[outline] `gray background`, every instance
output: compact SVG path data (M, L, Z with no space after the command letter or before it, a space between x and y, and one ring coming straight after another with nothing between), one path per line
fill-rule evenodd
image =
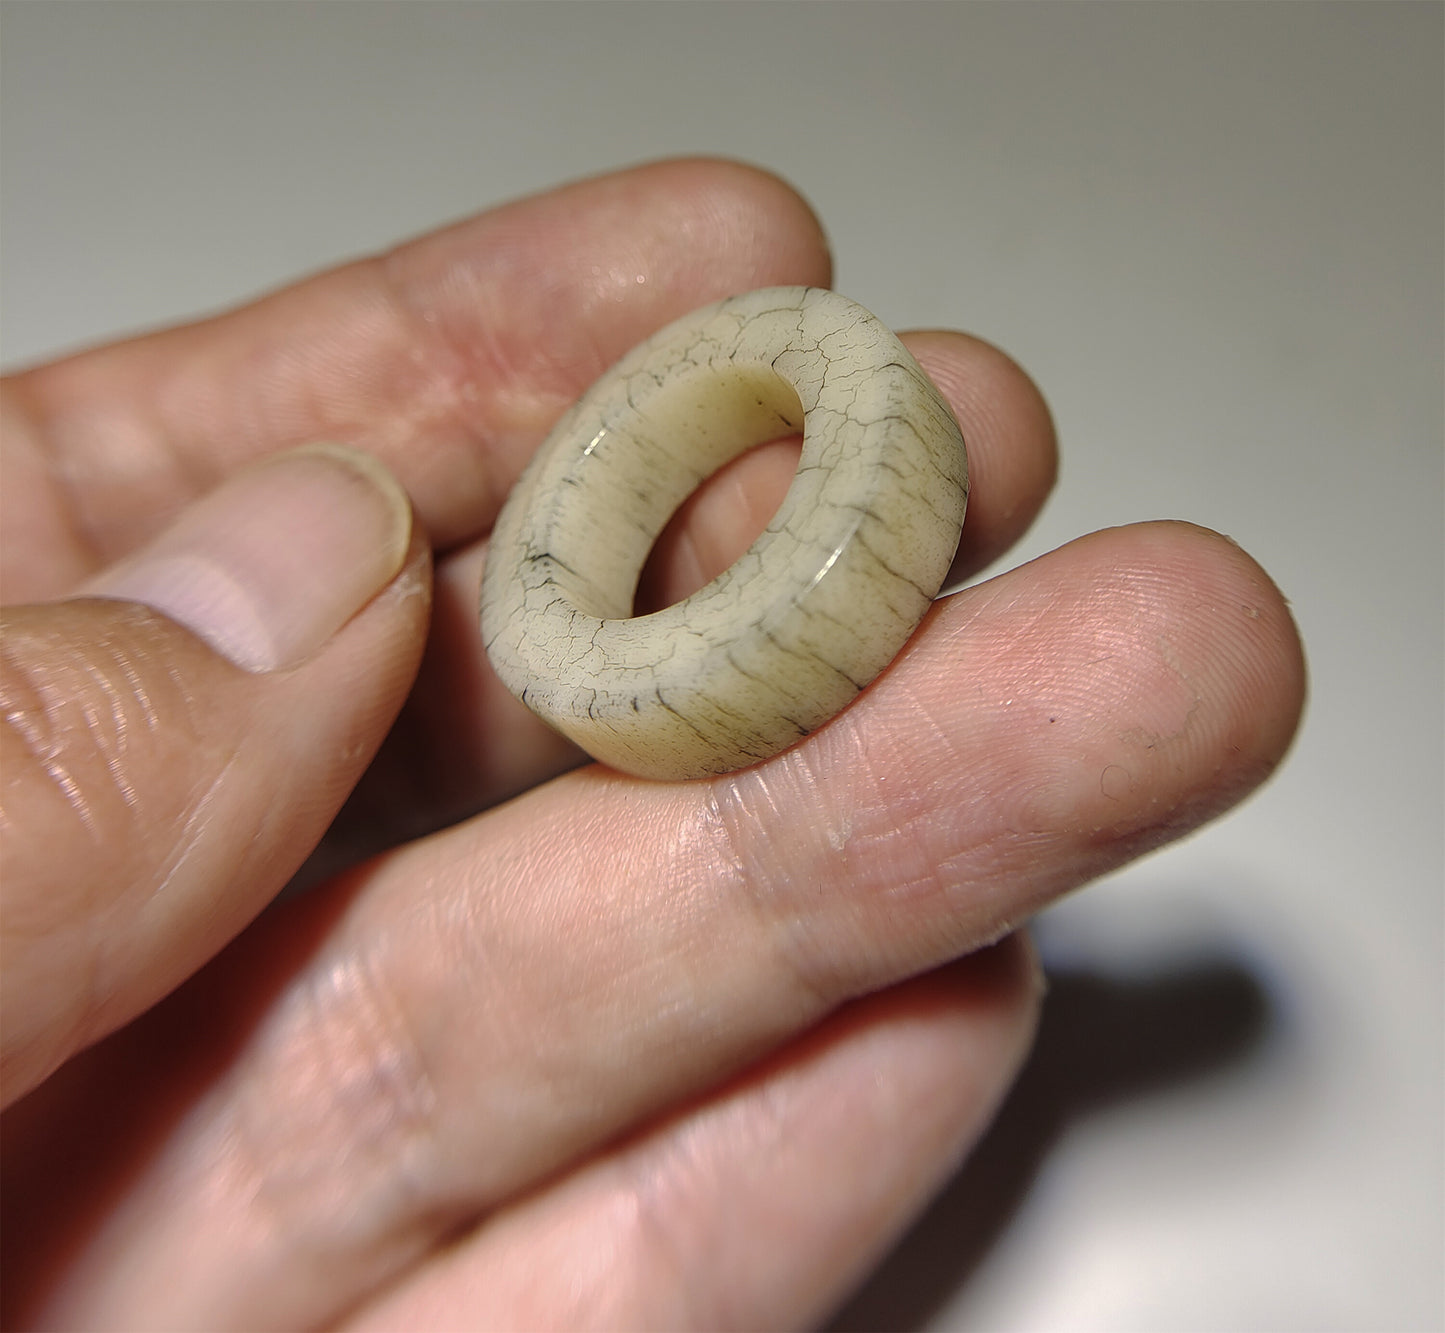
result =
M1291 599L1310 650L1313 696L1302 737L1282 774L1238 814L1061 905L1040 926L1057 978L1039 1054L983 1150L838 1326L1065 1330L1436 1329L1442 1327L1442 584L1442 7L1438 5L386 4L3 5L3 356L9 365L219 306L550 182L664 154L712 152L750 159L790 177L821 211L838 254L838 286L897 326L960 325L1000 343L1032 371L1052 403L1066 456L1060 487L1020 558L1100 526L1153 517L1184 517L1228 532L1266 564Z

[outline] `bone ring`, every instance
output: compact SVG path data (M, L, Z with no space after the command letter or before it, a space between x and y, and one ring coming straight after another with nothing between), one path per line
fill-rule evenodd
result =
M832 718L877 677L915 630L946 576L958 544L968 490L965 444L948 406L898 339L869 312L833 291L786 286L749 292L686 315L630 352L561 419L512 490L492 534L481 596L482 634L490 660L503 683L536 713L596 758L624 772L655 779L687 779L730 772L772 757ZM748 448L802 429L799 469L774 519L743 556L699 592L650 615L631 614L638 578L651 547L675 509L713 472Z

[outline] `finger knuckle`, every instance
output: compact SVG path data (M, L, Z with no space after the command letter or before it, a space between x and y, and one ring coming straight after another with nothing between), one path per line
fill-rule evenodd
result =
M240 1101L239 1139L257 1177L257 1200L278 1224L297 1235L324 1236L338 1218L316 1214L317 1203L343 1211L348 1225L382 1236L427 1195L439 1102L429 1065L405 1005L366 952L340 951L325 965L308 970L284 1000L254 1053L246 1087L267 1089L264 1098Z

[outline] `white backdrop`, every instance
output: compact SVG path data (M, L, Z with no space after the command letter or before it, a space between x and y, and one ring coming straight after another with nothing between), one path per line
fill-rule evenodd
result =
M1040 926L1057 977L1039 1053L980 1155L837 1322L839 1327L1074 1330L1419 1330L1442 1328L1442 436L1442 235L1445 231L1441 5L775 4L22 4L0 10L0 275L6 364L234 303L291 278L546 184L655 156L711 151L768 165L803 189L830 228L841 289L898 327L953 324L1002 344L1034 374L1053 406L1065 452L1061 486L1019 558L1106 524L1179 516L1228 532L1263 562L1291 598L1311 655L1312 699L1302 737L1282 774L1238 814L1057 907Z

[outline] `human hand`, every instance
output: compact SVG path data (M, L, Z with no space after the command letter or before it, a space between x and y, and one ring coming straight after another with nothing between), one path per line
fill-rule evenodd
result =
M620 353L671 318L725 294L770 284L829 284L827 251L808 211L778 182L733 164L667 163L581 184L497 211L208 322L99 350L18 376L5 387L4 581L5 625L3 940L7 1324L151 1329L795 1325L823 1318L976 1139L1025 1052L1039 988L1026 946L1008 932L1046 901L1228 809L1269 773L1293 735L1304 686L1299 644L1279 594L1246 555L1216 535L1174 523L1105 531L938 603L890 670L845 714L772 762L712 782L648 784L590 765L505 694L482 658L474 609L487 532L510 483L555 416ZM1034 386L997 350L955 333L904 339L953 405L969 446L973 493L956 571L968 575L1001 554L1035 516L1054 477L1053 430ZM660 547L648 596L666 603L724 567L758 529L788 482L794 453L783 443L750 453L688 504ZM399 477L418 522L382 470L341 452L282 453L313 440L345 440ZM313 890L260 912L308 859Z

